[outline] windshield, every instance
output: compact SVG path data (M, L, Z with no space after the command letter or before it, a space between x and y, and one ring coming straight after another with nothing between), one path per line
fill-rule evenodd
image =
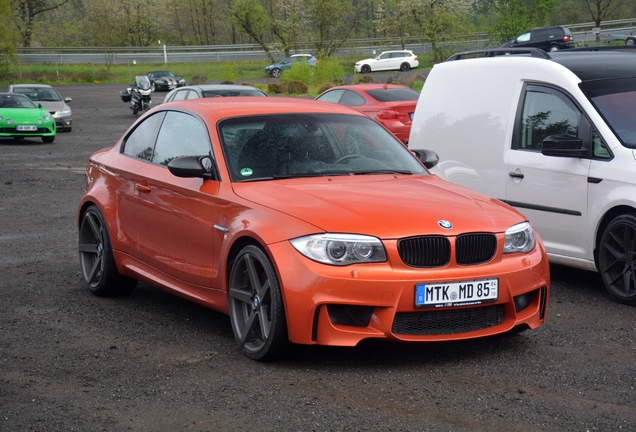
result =
M2 94L0 97L0 108L37 108L35 104L29 99L21 95L15 94Z
M396 174L428 174L426 170L407 148L381 126L369 118L354 115L314 114L286 114L233 118L221 122L219 126L223 150L233 182L303 177L346 175Z
M633 113L636 113L636 78L627 78L619 79L615 78L610 80L603 80L584 82L579 85L600 114L605 120L623 145L629 148L636 148L636 118Z
M417 101L419 97L420 93L416 91L409 88L399 89L401 88L386 88L388 89L368 90L365 92L378 101L383 102L410 101Z
M217 90L203 90L202 94L204 98L220 96L268 96L261 91L257 89L234 89L230 90L226 89L221 89Z
M22 94L26 96L33 101L60 101L62 100L60 96L53 88L43 87L14 87L13 91L16 93Z
M151 78L169 77L173 77L174 76L171 72L167 71L158 71L156 72L150 72L149 74Z
M149 78L146 76L136 76L136 84L140 89L144 90L148 90L151 86Z

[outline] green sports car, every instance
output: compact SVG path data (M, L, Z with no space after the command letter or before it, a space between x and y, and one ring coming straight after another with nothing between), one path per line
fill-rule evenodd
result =
M54 141L56 134L56 126L54 118L51 115L42 105L36 106L29 98L19 94L13 93L0 93L0 137L13 137L16 139L22 139L28 137L41 137L42 141L46 143L50 143Z

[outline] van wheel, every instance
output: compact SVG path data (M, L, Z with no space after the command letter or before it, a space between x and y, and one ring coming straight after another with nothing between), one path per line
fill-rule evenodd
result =
M285 351L289 342L285 315L280 286L273 265L263 250L253 245L248 245L239 252L231 267L228 290L230 315L232 329L238 344L246 356L255 360L267 360L278 357Z
M405 62L400 66L400 70L405 72L410 70L411 67L409 63Z
M364 73L370 73L371 71L371 69L369 65L363 65L361 68L361 72Z
M605 229L600 240L599 257L599 268L605 287L613 298L621 303L629 305L636 305L636 214L626 214L617 217L610 222Z

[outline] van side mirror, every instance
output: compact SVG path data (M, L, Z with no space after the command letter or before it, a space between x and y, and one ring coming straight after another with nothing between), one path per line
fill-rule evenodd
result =
M575 136L561 134L557 135L550 135L543 140L541 148L541 153L547 156L580 158L588 156L588 149L583 148L583 141Z
M439 163L439 157L434 151L425 149L413 149L412 152L424 165L428 169L432 168Z

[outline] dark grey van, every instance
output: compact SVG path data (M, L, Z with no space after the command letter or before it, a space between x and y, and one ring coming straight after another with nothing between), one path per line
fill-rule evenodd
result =
M543 49L545 51L557 51L563 49L573 48L574 45L572 33L567 27L559 26L538 28L525 32L503 45L502 48L529 48L531 47Z

